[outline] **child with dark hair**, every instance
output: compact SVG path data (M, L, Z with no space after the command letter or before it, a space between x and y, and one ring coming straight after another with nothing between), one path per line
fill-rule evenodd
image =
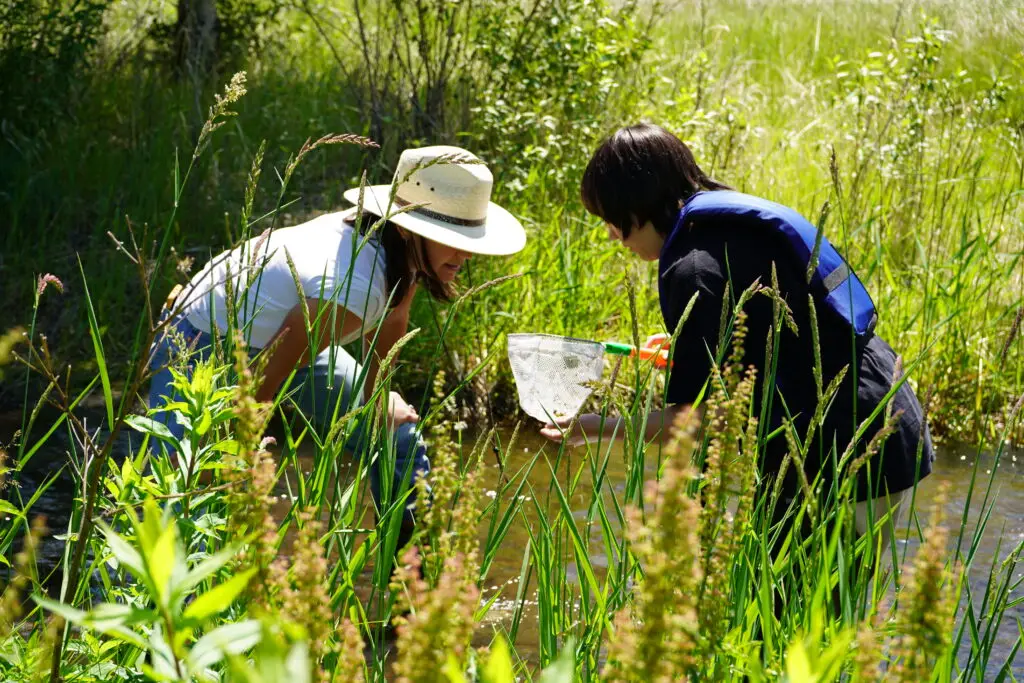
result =
M858 437L859 425L886 401L898 421L880 451L856 473L856 527L860 534L891 509L897 510L917 481L930 473L934 452L919 402L901 374L896 354L874 330L877 315L866 289L832 245L802 216L785 206L734 191L703 173L687 145L662 127L642 123L619 130L601 144L584 172L581 195L585 209L605 221L610 239L617 240L643 260L659 262L658 292L666 329L674 332L694 294L697 299L675 345L664 411L650 414L645 437L663 441L677 413L691 408L707 385L713 365L722 361L719 336L723 303L731 310L741 293L755 283L771 287L774 269L780 295L791 312L796 332L783 325L777 331L771 298L756 295L745 306L748 330L742 363L756 368L755 412L766 403L769 435L789 421L803 440L819 402L812 327L816 323L824 388L846 367L845 376L809 446L804 470L812 483L820 474L821 490L827 493L838 476L835 465L854 438L858 455L885 423L884 409ZM799 495L796 466L783 467L789 448L780 433L765 444L760 463L762 490L770 490L781 475L782 509ZM572 425L569 420L543 428L543 435L575 444L624 433L617 421L584 414ZM773 368L765 367L767 339L777 334ZM815 301L813 318L808 299Z

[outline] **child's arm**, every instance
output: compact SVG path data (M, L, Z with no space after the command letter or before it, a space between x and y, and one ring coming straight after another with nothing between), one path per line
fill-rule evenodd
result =
M610 439L623 440L625 428L623 418L606 417L602 428L600 415L591 413L582 415L577 419L558 420L554 425L548 425L541 429L541 434L554 442L566 441L571 446L583 445L588 442L605 441ZM644 432L644 441L664 443L671 437L673 425L679 415L692 410L691 405L669 405L664 410L654 411L648 414ZM571 427L571 432L564 431Z

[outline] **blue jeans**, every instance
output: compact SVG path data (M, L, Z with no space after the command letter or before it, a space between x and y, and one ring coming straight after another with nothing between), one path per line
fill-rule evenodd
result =
M340 346L330 346L315 357L312 364L298 370L289 386L289 393L298 407L320 433L326 434L335 415L339 417L361 405L363 397L359 363ZM176 400L168 364L183 351L177 344L182 340L186 349L190 349L188 367L211 356L215 341L210 334L198 330L183 315L170 322L167 331L154 344L150 368L153 373L149 397L149 407L156 407L166 400ZM393 481L389 500L396 500L413 486L418 477L430 472L425 442L415 424L405 423L396 429L380 454L392 454L394 458ZM372 439L362 420L344 446L356 458L373 455L367 452ZM378 510L382 510L381 474L390 470L382 457L369 467L372 494ZM178 423L173 412L162 412L153 416L165 425L179 441L184 435L184 427ZM403 514L403 526L411 525L415 491L413 487Z

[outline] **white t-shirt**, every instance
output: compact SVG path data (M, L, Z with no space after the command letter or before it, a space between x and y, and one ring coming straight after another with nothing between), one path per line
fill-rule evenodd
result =
M179 300L190 323L201 330L212 334L214 327L222 335L227 329L227 281L230 276L236 307L236 329L247 330L250 347L261 348L267 345L279 330L287 314L304 298L322 298L336 303L363 321L362 329L332 343L345 345L371 330L385 314L388 299L384 253L375 241L368 241L343 220L351 211L343 211L320 216L303 224L275 230L268 235L256 236L233 250L220 254L193 278ZM290 254L302 292L301 297L287 259ZM325 315L320 330L330 324Z

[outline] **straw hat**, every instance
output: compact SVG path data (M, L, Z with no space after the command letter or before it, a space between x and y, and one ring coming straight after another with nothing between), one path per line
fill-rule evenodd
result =
M392 183L398 185L391 200L392 184L365 187L363 208L425 238L471 253L494 255L514 254L524 248L526 240L525 230L519 221L506 210L490 201L493 176L489 170L475 155L461 148L450 146L433 146L406 150L401 154ZM344 198L354 204L358 204L360 188L352 188L343 193Z

